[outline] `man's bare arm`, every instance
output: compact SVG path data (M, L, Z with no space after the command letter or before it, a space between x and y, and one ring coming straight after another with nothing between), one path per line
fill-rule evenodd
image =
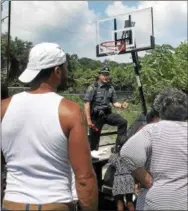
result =
M90 102L86 102L85 100L84 105L84 109L87 121L88 125L89 127L91 123L92 124L90 113Z
M1 121L2 121L7 109L12 97L8 98L7 98L3 100L1 100Z
M61 123L64 131L68 138L68 148L71 165L75 174L76 188L78 196L81 206L83 210L97 210L98 206L98 189L96 177L92 164L88 139L87 132L87 123L84 112L80 108L79 106L71 101L64 99L61 104L61 114L60 116L62 120Z

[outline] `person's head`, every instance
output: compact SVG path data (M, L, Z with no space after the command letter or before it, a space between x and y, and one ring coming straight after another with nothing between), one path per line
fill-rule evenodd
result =
M58 45L54 43L42 43L34 46L31 50L29 55L29 59L26 70L20 75L19 79L22 83L26 83L31 85L32 86L39 86L44 83L46 83L52 87L52 88L57 89L57 87L63 84L66 86L67 80L67 76L68 72L67 67L66 55L59 45Z
M187 115L188 99L185 93L180 90L179 90L176 88L167 88L158 94L154 102L153 106L155 110L159 111L159 115L162 120L180 121L184 121L187 119Z
M110 71L108 67L104 67L99 73L99 75L98 80L102 83L109 83L109 81Z

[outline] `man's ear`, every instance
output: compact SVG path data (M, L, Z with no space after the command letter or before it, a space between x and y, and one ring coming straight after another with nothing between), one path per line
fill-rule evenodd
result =
M60 67L56 66L58 67L55 67L54 74L55 72L56 77L61 78L61 74L62 70L61 71Z

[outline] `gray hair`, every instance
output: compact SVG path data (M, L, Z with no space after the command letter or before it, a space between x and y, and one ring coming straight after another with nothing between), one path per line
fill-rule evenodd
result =
M153 107L159 114L160 118L166 120L179 121L183 121L187 119L188 114L188 99L186 94L180 90L179 90L176 88L167 88L158 94L154 101Z

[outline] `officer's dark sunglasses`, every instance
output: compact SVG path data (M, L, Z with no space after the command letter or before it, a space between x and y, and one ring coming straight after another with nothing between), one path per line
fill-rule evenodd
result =
M100 73L105 76L109 76L111 74L107 73Z

